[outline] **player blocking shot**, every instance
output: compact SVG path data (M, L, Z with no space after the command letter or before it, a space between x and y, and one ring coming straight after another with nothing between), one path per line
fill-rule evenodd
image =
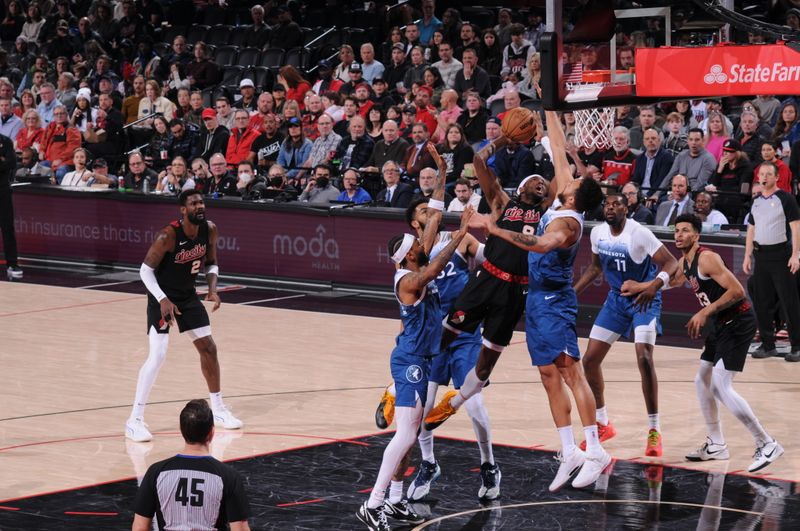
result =
M682 214L675 219L675 245L682 253L676 273L667 286L663 286L659 278L647 283L628 281L622 286L622 293L630 297L641 293L652 298L658 290L681 286L688 282L702 307L686 324L690 338L701 338L701 330L708 325L708 330L695 381L697 396L707 429L707 439L697 450L685 455L688 461L727 460L730 456L721 427L718 404L722 404L748 429L756 444L756 450L747 472L755 472L769 465L784 453L783 447L767 433L747 402L732 386L734 377L743 370L750 344L757 328L755 314L742 286L717 253L698 244L703 222L694 214Z
M388 514L405 525L420 523L423 519L412 512L405 499L391 498L393 494L402 494L402 483L398 493L394 487L389 500L385 500L387 487L416 439L426 403L429 371L429 358L437 352L441 334L441 309L438 291L434 280L445 268L467 233L469 222L475 212L470 206L462 214L459 230L454 233L451 240L434 259L430 260L418 238L410 234L395 237L388 243L388 252L398 268L394 278L394 293L399 304L402 328L390 357L390 366L396 394L395 409L396 432L385 449L379 473L369 498L357 511L357 518L371 530L386 531L391 529L387 518Z
M140 270L140 275L147 290L147 332L149 340L148 358L140 369L132 412L126 424L126 437L136 442L147 442L153 437L143 419L146 403L159 371L166 357L171 326L177 324L179 331L189 336L200 356L201 369L208 386L211 406L215 425L230 429L240 429L244 424L228 410L223 401L220 385L220 369L217 354L217 347L212 337L209 316L195 289L195 282L204 262L208 291L205 300L212 303L212 312L217 310L221 303L217 290L219 270L217 263L217 226L207 219L203 197L198 190L185 190L178 196L182 218L161 229L148 251Z
M584 371L595 398L598 432L601 443L613 437L617 432L609 419L604 397L605 384L601 366L611 347L620 336L633 337L649 424L645 452L645 456L661 456L663 452L658 407L658 385L653 355L656 338L661 332L661 295L658 291L651 299L647 293L641 293L636 297L625 297L619 291L626 280L648 282L658 277L665 286L677 268L677 261L651 231L632 219L627 219L628 208L626 196L620 193L611 193L606 197L603 210L605 222L591 230L592 263L573 287L579 296L600 274L604 276L611 289L591 329L588 346L583 359ZM585 440L580 449L585 449Z

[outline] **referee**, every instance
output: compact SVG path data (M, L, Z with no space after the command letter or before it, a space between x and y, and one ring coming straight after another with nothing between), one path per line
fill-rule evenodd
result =
M136 498L132 531L150 531L154 514L157 519L159 530L178 529L189 529L196 531L225 529L228 523L231 531L248 531L249 505L241 477L235 470L210 456L209 445L214 436L214 423L212 411L205 400L197 399L187 403L180 415L180 429L185 441L183 453L154 464L146 472Z
M752 354L754 358L776 357L774 321L775 307L779 304L786 319L791 345L791 352L785 356L786 361L800 362L800 302L795 275L800 267L800 211L796 200L793 196L777 187L778 166L771 162L763 162L757 172L763 191L753 199L749 218L743 267L744 273L749 274L753 269L753 299L762 345Z
M17 244L15 233L11 184L14 180L16 167L16 157L12 139L0 134L0 232L3 238L4 253L7 266L7 273L9 280L22 279L23 273L18 264Z

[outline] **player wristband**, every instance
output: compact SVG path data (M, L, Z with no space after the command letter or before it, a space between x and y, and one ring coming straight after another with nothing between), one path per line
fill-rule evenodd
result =
M140 276L148 292L160 302L168 296L162 291L154 274L155 270L143 262L140 268Z
M445 206L444 201L434 199L430 199L428 202L428 208L431 209L439 211L443 211Z
M664 271L662 271L657 274L657 278L661 279L663 284L661 288L660 287L661 291L665 291L672 288L671 287L670 282L670 278L669 274Z
M475 263L478 264L482 264L485 260L484 252L485 248L485 244L481 243L478 247L477 251L475 255Z
M213 274L219 276L219 267L215 264L213 265L207 265L205 268L205 275L207 276L211 274Z

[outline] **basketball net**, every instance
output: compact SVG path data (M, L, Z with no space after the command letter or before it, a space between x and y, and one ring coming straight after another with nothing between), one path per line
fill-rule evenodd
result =
M588 148L592 147L599 150L606 150L612 146L612 131L614 126L616 113L614 107L596 107L594 108L572 111L575 118L575 132L574 143L579 147ZM570 82L565 85L577 101L596 100L597 96L606 83L590 83Z

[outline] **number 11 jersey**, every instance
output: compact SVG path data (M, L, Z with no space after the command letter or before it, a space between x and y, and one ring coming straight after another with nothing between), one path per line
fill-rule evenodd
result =
M622 284L627 280L632 280L640 282L647 282L654 279L657 269L651 258L663 244L655 236L651 231L632 219L627 219L620 235L612 235L610 224L604 223L593 228L591 232L591 245L593 254L598 254L604 275L612 291L619 293Z

